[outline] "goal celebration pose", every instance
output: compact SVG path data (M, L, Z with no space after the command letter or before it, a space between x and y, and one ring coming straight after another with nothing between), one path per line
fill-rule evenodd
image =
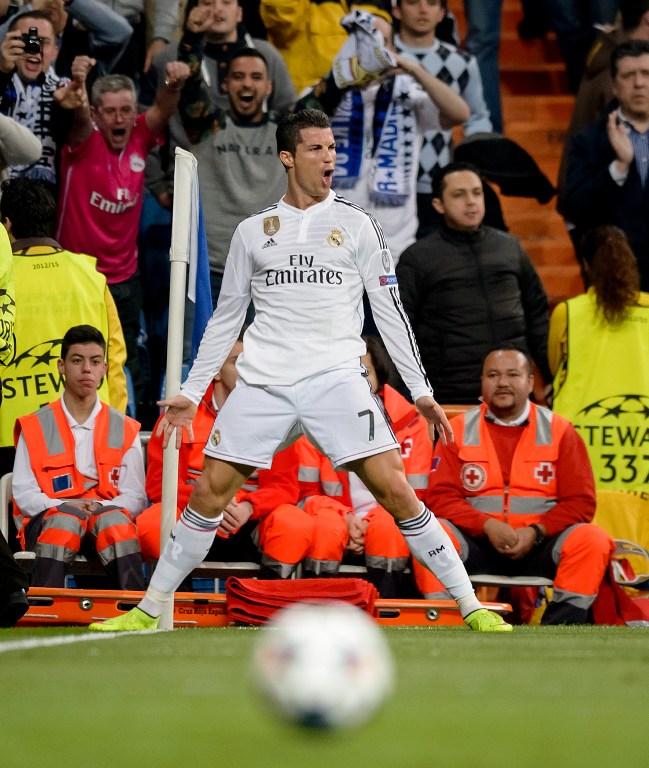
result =
M255 307L255 320L244 335L244 349L237 362L239 381L220 412L206 446L203 471L153 573L146 595L131 612L90 626L93 631L152 630L182 580L206 557L226 505L255 468L269 468L275 452L303 433L329 457L334 465L355 472L383 507L393 515L414 557L434 572L457 603L468 626L475 631L511 631L512 627L480 604L454 545L432 513L420 502L405 477L399 445L370 386L360 359L367 349L361 335L363 322L362 295L366 290L378 329L420 413L435 427L443 441L452 440L452 430L427 381L411 327L400 302L393 261L380 227L374 218L330 189L337 151L329 121L323 112L307 109L286 116L277 127L277 150L287 172L288 192L277 204L242 221L233 236L218 305L205 331L195 363L179 394L159 403L168 409L160 424L167 443L176 430L191 430L192 417L208 384L223 363L239 333L251 297Z

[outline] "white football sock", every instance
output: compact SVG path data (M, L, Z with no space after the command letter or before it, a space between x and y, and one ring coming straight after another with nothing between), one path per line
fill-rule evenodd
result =
M474 611L483 607L476 597L465 568L449 536L434 515L422 503L422 512L417 517L397 523L413 556L440 580L453 599L457 602L463 617Z
M187 506L176 524L162 553L152 576L145 596L138 607L148 614L155 617L160 616L164 607L185 577L204 560L212 544L217 529L222 519L222 514L216 518L204 517Z

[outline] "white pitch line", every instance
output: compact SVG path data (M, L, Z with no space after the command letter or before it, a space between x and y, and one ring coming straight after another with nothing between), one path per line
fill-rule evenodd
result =
M82 642L104 640L126 636L147 634L148 635L165 631L165 630L156 629L152 630L125 632L108 632L92 634L93 633L75 635L71 635L45 638L41 639L35 638L8 642L4 643L0 641L0 653L23 650L29 650L47 647L51 647Z

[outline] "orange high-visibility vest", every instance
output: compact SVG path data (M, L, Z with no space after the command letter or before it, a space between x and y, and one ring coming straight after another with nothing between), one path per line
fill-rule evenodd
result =
M118 495L119 474L123 456L132 445L140 429L138 422L103 403L95 421L94 432L94 451L98 477L96 482L86 477L77 470L75 463L75 440L64 413L60 399L31 414L18 419L14 431L15 443L22 432L29 451L31 467L43 493L54 498L78 498L91 497L104 500L113 498Z
M528 426L524 429L513 456L509 486L505 488L498 456L484 419L487 408L484 404L461 415L456 420L463 427L455 432L459 456L463 463L460 476L466 499L475 509L505 521L514 527L522 527L542 521L544 513L556 505L557 485L556 467L560 441L570 422L544 408L531 404Z

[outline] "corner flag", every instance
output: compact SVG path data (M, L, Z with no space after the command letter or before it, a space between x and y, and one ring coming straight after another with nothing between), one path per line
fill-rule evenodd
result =
M195 308L191 342L191 363L195 358L202 335L213 310L211 292L209 263L202 205L200 194L197 170L197 166L195 162L192 166L192 188L190 244L188 284L187 294L190 301L194 302Z

